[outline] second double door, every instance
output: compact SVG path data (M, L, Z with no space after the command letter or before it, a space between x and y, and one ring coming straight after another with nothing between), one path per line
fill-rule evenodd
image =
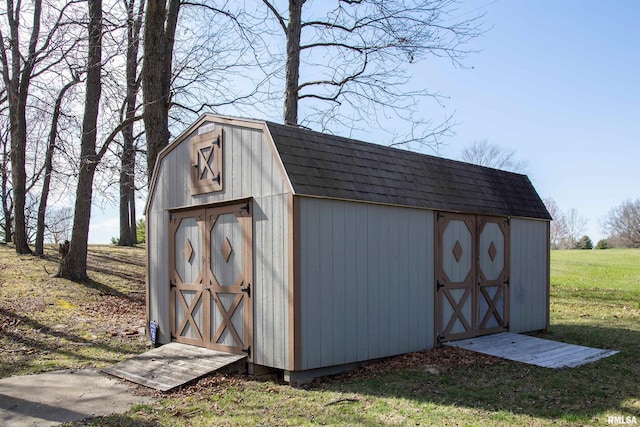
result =
M508 218L438 212L436 216L436 336L439 342L455 340L504 331L508 330L509 258L510 224Z

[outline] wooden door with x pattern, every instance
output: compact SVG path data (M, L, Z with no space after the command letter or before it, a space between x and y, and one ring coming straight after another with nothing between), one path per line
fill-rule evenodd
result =
M253 338L253 309L252 296L253 258L251 201L236 204L171 214L170 235L170 315L172 338L176 341L238 354L246 353L251 361L251 349Z
M439 342L449 341L508 330L509 233L509 222L506 218L446 213L438 212L436 224L436 284L435 313L436 336Z

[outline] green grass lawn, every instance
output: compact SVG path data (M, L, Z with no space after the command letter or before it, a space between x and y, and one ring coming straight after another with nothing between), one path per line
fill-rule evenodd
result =
M620 350L618 354L578 368L551 370L474 354L458 349L444 348L405 355L374 363L354 372L316 381L308 387L296 388L275 380L264 380L243 376L212 376L172 393L160 395L156 403L134 407L128 414L85 421L76 425L132 426L363 425L405 426L410 425L475 425L479 426L514 425L567 426L582 425L605 426L609 416L633 417L640 423L640 250L596 250L592 251L554 251L551 255L551 327L542 337L573 343ZM143 250L100 247L91 247L94 269L89 272L93 282L81 284L50 278L44 269L54 271L56 262L51 258L18 257L8 248L0 248L0 376L11 375L70 367L98 367L145 350L144 339L120 333L139 321L143 306L140 298L144 275Z
M640 417L640 250L607 250L603 251L554 251L551 256L551 328L541 336L567 342L620 350L619 354L578 368L553 370L481 356L446 348L407 355L371 365L354 373L317 381L309 388L295 388L273 381L261 381L240 377L212 377L165 397L156 404L135 408L129 414L95 421L95 425L133 425L137 423L186 426L226 425L231 426L256 425L475 425L479 426L520 425L607 425L609 416Z
M549 336L563 341L580 343L585 345L602 346L615 348L625 346L625 342L630 339L640 341L640 337L637 333L640 327L640 250L624 249L600 250L551 251L551 325Z

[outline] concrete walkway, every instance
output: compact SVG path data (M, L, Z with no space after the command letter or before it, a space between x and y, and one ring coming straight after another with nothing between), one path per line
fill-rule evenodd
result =
M58 425L63 422L80 420L85 418L127 412L133 404L153 402L153 398L133 395L132 388L112 378L91 370L67 370L34 375L18 376L0 379L0 426L47 426Z

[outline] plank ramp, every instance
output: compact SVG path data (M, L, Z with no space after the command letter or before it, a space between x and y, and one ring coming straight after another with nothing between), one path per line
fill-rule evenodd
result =
M554 369L576 367L616 354L619 351L601 349L565 343L513 333L505 332L500 334L489 335L446 343L447 346L452 346L523 363Z
M212 372L221 370L241 361L247 355L238 355L172 342L101 370L108 374L161 391L167 391Z

